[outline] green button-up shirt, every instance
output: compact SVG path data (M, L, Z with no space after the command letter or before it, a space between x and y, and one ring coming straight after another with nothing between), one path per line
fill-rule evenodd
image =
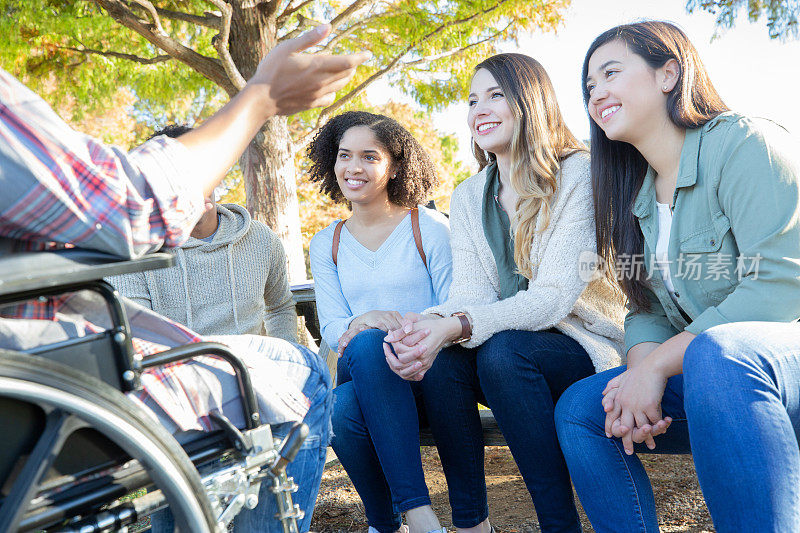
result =
M792 322L800 318L800 144L781 127L769 121L749 118L728 111L698 129L687 130L682 150L674 199L674 213L668 250L669 270L680 308L671 299L656 268L654 252L658 236L658 223L653 168L648 170L633 208L644 236L644 256L630 258L620 257L617 262L618 274L625 275L625 266L642 260L650 278L652 307L649 312L629 312L625 321L626 351L636 344L648 341L662 343L683 330L698 334L711 327L731 322L750 321Z

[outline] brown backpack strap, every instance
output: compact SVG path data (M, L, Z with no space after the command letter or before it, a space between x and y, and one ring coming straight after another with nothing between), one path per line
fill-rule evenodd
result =
M335 266L339 266L337 264L338 251L341 231L345 221L343 220L337 224L335 228L334 233L332 244L332 259Z
M427 271L427 262L425 253L423 247L420 228L419 221L419 213L418 208L414 208L410 210L411 212L411 222L413 235L416 246L420 256Z

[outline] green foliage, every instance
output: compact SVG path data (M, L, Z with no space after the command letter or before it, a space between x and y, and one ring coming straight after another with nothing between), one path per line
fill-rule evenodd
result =
M140 35L118 23L90 0L0 0L0 65L53 102L70 96L82 104L76 112L100 112L113 104L113 96L120 87L130 88L140 101L136 107L136 118L157 127L161 114L170 116L170 120L190 122L208 115L225 99L219 87L176 58L152 64L138 63L111 53L150 59L165 54ZM373 76L386 76L389 82L428 109L440 108L461 97L473 65L492 52L497 41L514 40L520 31L555 29L569 0L432 0L420 2L408 0L371 1L338 24L326 49L337 53L370 50L374 56L357 74L352 84L341 92L342 97ZM330 20L347 9L356 0L312 1L280 20L277 29L278 38L310 28L317 21ZM160 22L166 34L206 57L218 57L211 43L218 30L161 16ZM156 7L199 16L215 11L212 3L202 0L152 0ZM317 124L318 110L300 114L295 137L300 138ZM276 15L300 1L274 0L278 8ZM198 115L194 101L200 93L209 104ZM341 103L342 109L356 107L364 103L357 97ZM144 22L151 19L142 10L136 12ZM248 4L243 0L229 0L229 3Z
M220 32L208 19L222 19L210 0L0 0L0 68L6 69L44 97L78 128L91 122L101 138L133 146L170 121L192 125L215 112L229 97L219 84L232 87L236 84L217 76L214 81L200 74L199 65L218 67L223 62L213 45ZM253 65L270 43L299 34L321 22L335 20L332 36L317 49L340 54L369 50L374 56L357 70L352 82L339 93L337 101L328 110L311 110L291 117L289 131L299 149L329 116L352 108L369 108L362 91L380 77L418 102L425 112L390 105L385 111L407 124L433 156L443 183L433 196L440 208L447 210L451 190L470 173L456 158L457 144L455 137L437 135L425 113L463 98L474 65L495 51L496 42L515 41L520 32L555 30L570 0L226 0L235 13L258 8L259 15L236 20L243 24L256 20L261 26L230 35L240 63ZM324 199L308 183L298 179L298 193L306 239L344 209ZM187 65L150 43L170 39L207 58ZM229 189L224 200L244 202L242 175L258 179L248 168L232 173L224 185ZM102 117L117 117L123 104L136 123L125 131L112 131ZM115 3L136 31L131 30L97 6L107 2ZM242 36L262 36L269 31L264 42L235 41ZM302 169L302 150L296 152L297 169ZM158 15L144 7L152 4Z
M748 19L754 23L765 18L770 38L779 40L796 39L800 36L800 26L798 22L798 15L800 15L800 0L688 0L687 10L691 13L698 9L704 10L716 16L716 26L721 29L729 29L733 27L739 14L742 9L746 10Z
M92 2L81 0L0 0L0 53L0 66L22 80L35 91L44 95L52 105L65 98L73 98L81 104L76 111L76 118L87 112L101 112L114 104L114 96L119 87L128 87L141 99L159 102L163 105L204 90L216 93L217 89L212 83L189 67L175 60L146 65L123 58L80 52L84 49L125 54L149 59L162 53L138 34L118 24ZM213 51L210 42L211 36L194 31L194 26L186 23L176 24L166 20L164 29L205 55ZM199 6L205 2L193 2Z

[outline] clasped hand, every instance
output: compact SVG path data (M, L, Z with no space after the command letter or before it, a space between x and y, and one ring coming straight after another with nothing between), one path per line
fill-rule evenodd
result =
M398 311L393 311L374 310L363 314L352 320L348 328L338 341L338 357L342 356L347 345L358 333L367 329L378 329L387 332L401 328L405 322L403 317Z
M422 380L426 372L432 365L441 349L446 346L453 336L452 328L446 319L420 315L416 313L408 313L404 316L402 326L388 332L383 346L387 363L394 372L403 379L414 381Z
M605 432L607 437L621 437L625 452L629 455L633 454L633 444L644 442L649 449L655 449L654 437L666 432L672 421L671 417L662 417L661 403L666 385L666 378L653 369L645 359L635 365L630 365L626 371L609 381L603 392L602 405L606 413Z

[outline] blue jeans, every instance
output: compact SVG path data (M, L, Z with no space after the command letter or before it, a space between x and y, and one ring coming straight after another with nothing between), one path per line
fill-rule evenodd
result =
M553 418L554 406L561 393L575 382L595 372L587 352L573 339L555 330L532 332L511 330L497 333L479 347L472 349L455 346L442 350L422 382L428 416L447 480L454 526L461 528L473 527L488 517L484 464L484 444L477 403L490 407L512 453L532 498L543 532L581 531L566 465L558 447Z
M331 418L333 403L329 372L325 361L317 354L302 346L293 345L291 349L270 352L270 359L276 362L285 373L286 378L296 383L309 400L310 406L303 422L309 426L309 434L295 458L287 467L287 475L293 478L300 488L293 495L293 500L305 513L305 517L298 522L299 531L304 532L309 530L320 483L331 432ZM258 506L252 510L243 509L234 520L234 532L252 532L283 533L283 527L274 517L278 510L275 497L269 490L269 479L261 485ZM167 509L151 515L152 533L173 532L174 524L171 512ZM291 428L291 422L272 426L273 438L282 440ZM179 441L187 441L187 435L176 435Z
M682 374L669 379L662 403L662 413L675 419L667 432L655 438L656 450L651 452L642 444L634 448L639 453L693 453L698 478L716 529L721 532L760 531L800 531L800 452L797 445L800 432L800 324L749 322L728 324L711 328L692 341L685 353ZM597 532L659 532L652 489L646 473L636 455L625 456L620 440L605 438L604 427L605 414L600 403L602 390L610 379L624 371L624 367L605 372L579 382L566 392L557 405L556 418L559 439L583 507Z
M390 533L400 528L402 512L431 503L423 472L420 451L418 404L421 400L420 383L406 381L395 374L386 363L382 345L386 332L370 328L356 335L347 346L339 362L338 385L334 390L333 437L331 445L363 501L369 525L382 533Z

